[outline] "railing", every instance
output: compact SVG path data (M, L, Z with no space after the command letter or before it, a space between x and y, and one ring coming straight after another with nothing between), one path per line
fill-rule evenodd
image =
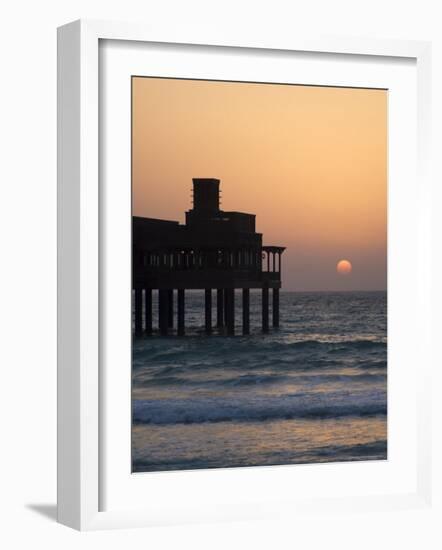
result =
M281 257L284 247L263 247L259 249L248 248L204 250L194 249L166 249L151 251L135 252L135 270L148 272L189 271L205 271L209 270L230 271L242 271L248 274L265 272L279 274L281 270Z

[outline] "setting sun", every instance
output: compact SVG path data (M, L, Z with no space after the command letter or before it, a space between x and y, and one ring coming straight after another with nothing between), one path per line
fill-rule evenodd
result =
M336 268L338 273L345 275L350 274L352 270L352 265L350 261L346 260L340 260L337 264Z

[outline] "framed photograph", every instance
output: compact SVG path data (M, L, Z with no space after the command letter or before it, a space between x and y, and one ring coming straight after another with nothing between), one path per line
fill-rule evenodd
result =
M226 36L223 40L183 36L160 36L138 25L80 21L59 28L58 92L59 118L59 214L58 521L81 530L294 515L307 511L387 509L428 505L431 487L429 413L431 350L425 346L429 333L430 285L427 213L432 197L427 172L429 108L429 44L380 40L280 38L271 43Z

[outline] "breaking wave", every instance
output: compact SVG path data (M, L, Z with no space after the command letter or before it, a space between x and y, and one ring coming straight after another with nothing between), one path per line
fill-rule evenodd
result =
M303 393L279 396L259 395L250 400L243 397L182 399L138 400L133 400L133 421L137 424L154 424L158 425L208 423L213 422L261 422L282 419L307 419L336 418L350 416L363 416L386 415L387 411L385 395L378 393L374 394L350 395L343 393L328 393L325 403L320 395L312 393Z

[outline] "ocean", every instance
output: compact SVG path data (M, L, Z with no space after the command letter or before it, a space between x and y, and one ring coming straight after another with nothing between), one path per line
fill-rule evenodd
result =
M151 335L134 339L132 389L133 416L132 437L132 464L134 472L160 471L387 459L387 292L280 292L280 327L264 335L261 331L261 295L259 291L250 292L250 336L241 336L241 294L236 295L236 336L204 334L204 292L188 291L186 295L186 337Z

